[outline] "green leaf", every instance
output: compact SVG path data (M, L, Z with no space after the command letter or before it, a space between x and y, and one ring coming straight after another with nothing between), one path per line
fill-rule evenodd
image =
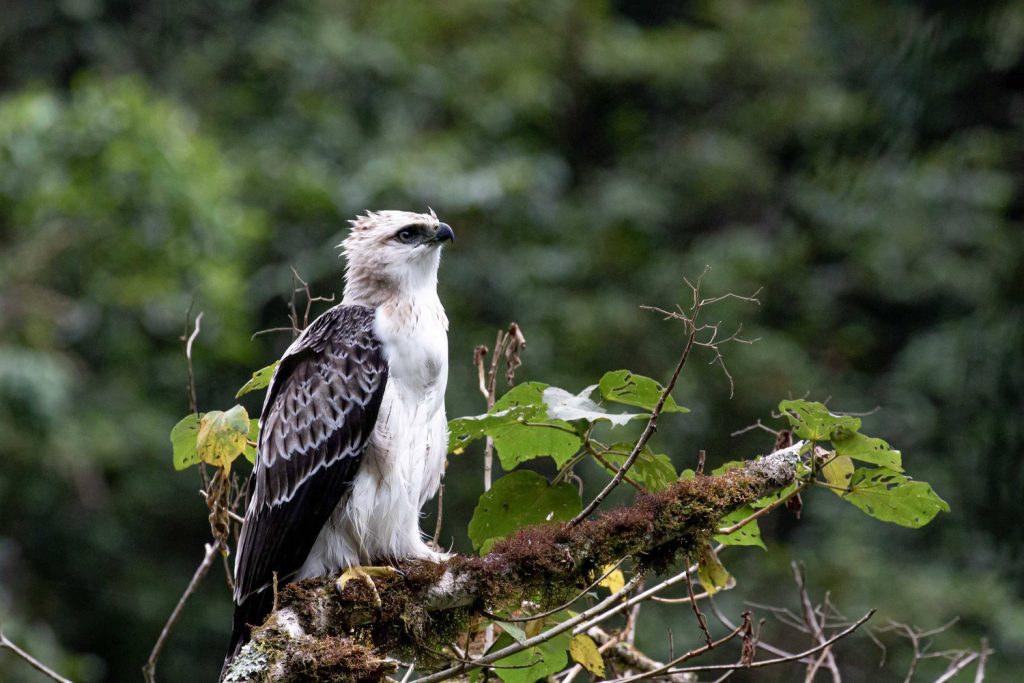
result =
M495 672L504 683L534 683L562 670L568 663L567 651L570 645L571 636L569 632L564 632L543 643L502 659L495 663ZM507 633L503 633L495 642L495 649L501 649L515 642Z
M605 667L603 659L595 642L588 635L580 633L572 638L569 645L569 652L572 659L596 676L602 678L605 674Z
M489 431L504 425L515 424L523 414L514 410L504 410L499 412L459 418L451 420L448 425L449 433L448 451L459 455L466 445L473 441L487 436Z
M887 442L881 439L867 436L856 432L841 435L833 436L832 441L838 455L878 465L899 472L903 471L900 451L892 449Z
M200 458L197 449L197 439L201 417L202 415L190 414L178 422L172 429L170 433L170 439L172 444L173 464L176 470L183 470L199 462Z
M698 578L700 583L709 594L714 594L721 590L732 588L735 584L735 580L724 567L710 543L705 542L702 548L698 562Z
M677 481L677 475L671 459L666 455L654 453L646 446L638 456L627 475L650 492L659 492L666 489ZM624 443L611 446L608 451L603 452L602 456L612 468L602 464L605 469L614 475L626 460L633 446Z
M540 382L528 382L516 386L497 400L492 412L498 412L514 408L523 408L523 417L534 417L544 414L545 406L543 399L543 393L550 385Z
M753 520L731 534L720 534L713 537L716 542L731 546L756 546L768 550L763 542L757 520ZM745 505L722 518L718 525L723 528L731 526L745 519L754 513L754 509L749 505Z
M274 363L254 372L250 380L243 385L238 391L235 396L236 399L252 391L264 389L268 386L280 361L275 361Z
M249 420L249 429L247 441L259 444L258 443L259 421L258 417ZM243 452L244 457L252 464L255 464L257 448L247 443Z
M654 410L665 388L651 378L635 374L627 370L620 370L606 373L601 379L598 386L603 399L642 408L650 412ZM679 406L672 397L668 395L662 413L683 413L690 412L686 408Z
M503 621L497 620L494 623L501 627L502 631L510 635L515 640L520 643L522 643L526 641L528 637L524 630L517 625Z
M204 414L200 421L197 438L197 447L199 458L209 464L227 469L231 464L245 449L250 427L250 423L245 407L238 405L227 411L211 411Z
M912 528L918 528L930 522L940 511L949 512L950 506L935 493L929 484L911 480L902 474L886 468L861 468L853 473L849 485L850 491L840 496L876 519Z
M487 540L503 538L524 527L543 522L569 520L581 511L582 505L576 486L563 482L553 486L542 476L534 472L524 470L510 473L498 479L490 490L483 493L467 529L475 551L481 549Z
M581 439L572 431L572 427L569 423L560 421L545 421L528 425L518 424L509 424L489 430L502 467L507 471L514 469L519 464L543 456L550 456L559 468L569 461L582 445Z
M746 461L736 460L728 461L711 471L712 476L718 476L731 470L741 468L747 465Z
M611 422L613 426L621 426L627 424L632 420L640 418L644 419L649 418L649 413L610 413L589 398L590 394L598 387L594 385L585 389L579 394L575 395L563 389L556 387L548 387L543 393L547 417L551 419L568 421L583 420L591 423L599 421L606 421Z
M502 466L507 470L513 470L518 464L543 456L551 456L559 468L581 448L582 442L569 422L548 419L543 396L549 385L537 382L530 382L515 387L497 401L492 412L474 417L457 418L449 423L449 452L457 453L472 441L489 435L493 440Z
M793 493L801 485L797 483L793 483L779 490L755 500L749 505L755 510L763 508L773 504Z
M794 433L800 438L815 441L824 441L832 439L833 435L840 436L858 432L862 422L856 417L833 415L822 403L799 400L785 400L779 403L779 409L789 420Z

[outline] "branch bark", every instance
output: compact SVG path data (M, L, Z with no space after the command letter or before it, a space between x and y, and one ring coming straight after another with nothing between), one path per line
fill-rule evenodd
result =
M340 596L335 592L332 578L311 579L288 586L281 592L279 606L236 659L226 681L285 681L312 680L379 681L398 668L389 655L413 661L419 671L444 669L453 663L439 654L476 614L516 610L526 601L538 605L538 611L566 602L602 575L605 567L629 556L635 561L638 574L668 569L687 554L696 556L700 547L718 533L721 518L738 507L793 482L800 444L716 476L701 476L677 483L663 493L639 495L632 505L614 509L576 524L552 523L526 528L502 541L486 557L455 556L444 562L410 561L398 563L405 576L375 580L382 607L376 608L371 591L359 582L351 582ZM491 663L483 660L450 668L453 676Z

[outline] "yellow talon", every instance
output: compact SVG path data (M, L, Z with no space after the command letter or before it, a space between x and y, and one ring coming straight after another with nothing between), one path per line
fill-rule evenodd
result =
M404 576L402 572L390 566L369 566L365 567L353 566L343 572L338 578L335 583L336 590L339 594L343 592L345 587L348 582L355 579L364 583L372 593L375 605L378 610L382 610L382 602L378 591L372 579L374 576L382 578L397 576Z

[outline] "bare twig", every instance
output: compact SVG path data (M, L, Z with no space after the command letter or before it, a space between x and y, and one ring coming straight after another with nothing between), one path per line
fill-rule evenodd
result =
M748 298L730 293L719 297L704 299L700 297L701 282L708 269L706 267L695 285L684 278L692 293L692 302L689 314L680 309L673 312L650 306L641 306L642 309L661 313L668 319L678 320L684 323L687 330L686 342L680 357L667 384L663 390L642 432L630 454L607 485L570 523L573 527L590 515L621 482L657 429L658 420L670 395L676 384L693 348L699 346L712 349L717 356L712 362L720 363L732 387L732 378L724 364L719 347L723 343L730 341L750 343L754 340L743 340L738 337L739 330L727 339L717 341L718 325L696 325L701 309L722 300L731 298L760 304L756 297L760 289ZM712 331L710 338L702 341L698 339L698 334L706 330Z
M686 344L669 381L663 390L642 432L630 454L606 486L580 513L569 522L570 526L577 525L589 516L618 485L635 462L646 445L657 429L658 419L673 389L693 347L695 334L691 331Z
M946 671L935 680L935 683L946 683L951 680L965 668L980 657L981 652L962 652L953 658Z
M437 515L434 533L432 539L433 545L436 547L440 547L439 542L443 524L443 509L444 493L445 487L443 482L439 485L437 497Z
M201 582L208 572L220 548L218 544L208 543L205 547L205 555L164 626L142 671L145 679L149 683L155 683L155 668L161 652L188 599L196 590Z
M188 394L190 409L193 414L198 414L197 401L192 359L192 345L200 332L201 326L201 321L204 313L200 312L197 316L194 323L194 329L187 338L185 351L187 363Z
M706 616L700 610L694 593L691 572L687 570L686 575L686 585L690 604L703 634L707 645L709 649L713 646L713 639L708 629ZM689 558L687 558L687 564L689 564Z
M777 436L780 432L763 424L759 418L755 423L747 426L731 433L730 436L735 437L756 429L760 429Z
M665 674L673 674L684 673L684 670L673 670L672 667L706 653L732 640L743 632L744 624L741 625L717 641L708 641L704 646L689 651L658 668L634 676L615 679L608 683L627 683L643 679L658 677Z
M670 669L668 673L684 673L706 671L720 671L759 668L778 665L784 663L800 661L823 650L851 634L875 614L876 610L873 609L848 627L817 646L800 653L785 657L755 662L745 665L740 664L728 665L711 665L688 667L677 669ZM610 683L621 683L621 681L615 681Z
M436 683L449 679L477 668L487 667L497 661L549 640L558 635L575 627L579 624L604 611L609 607L619 602L623 596L629 593L640 582L641 576L635 576L626 583L624 587L593 607L572 618L560 623L537 635L478 658L469 663L462 663L431 675L419 679L414 683Z
M770 644L758 638L757 641L757 647L780 657L791 657L795 655L776 646ZM736 627L721 611L718 607L713 598L708 601L712 612L721 623L727 628L732 629ZM759 624L764 624L763 619Z
M51 679L60 683L72 683L72 681L63 677L45 665L7 638L1 629L0 632L0 650L4 649L8 649L32 667Z
M792 562L791 567L800 597L804 620L813 637L819 645L826 640L824 632L815 615L815 611L807 592L804 571L803 567L796 562ZM808 666L808 670L805 679L805 683L813 681L815 674L822 663L827 666L835 683L841 683L841 675L834 657L830 649L825 647L820 658Z

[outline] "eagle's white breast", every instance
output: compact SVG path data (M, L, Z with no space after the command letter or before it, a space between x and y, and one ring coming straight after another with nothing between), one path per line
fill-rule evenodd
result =
M388 366L388 378L374 431L350 492L341 501L319 535L296 579L326 575L353 565L366 565L399 558L439 556L423 540L419 527L420 507L436 494L442 477L447 446L447 425L444 402L448 370L447 320L435 290L421 290L418 295L403 301L382 305L376 309L375 332L380 337Z

